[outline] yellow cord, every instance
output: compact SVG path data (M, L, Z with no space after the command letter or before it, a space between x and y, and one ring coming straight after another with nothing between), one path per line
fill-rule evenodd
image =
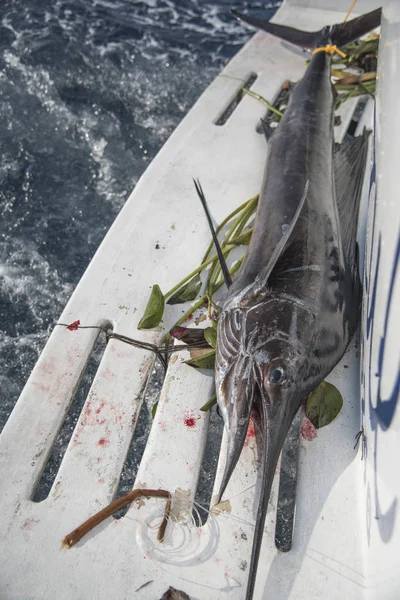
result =
M349 10L343 22L346 22L354 8L355 4L356 6L357 0L353 0L352 5L351 5Z
M319 47L313 50L312 55L314 55L319 52L325 52L332 55L335 53L339 54L342 58L346 58L346 54L339 49L338 49L336 45L332 45L328 44L327 45L323 47Z
M317 48L312 52L312 55L322 51L332 55L336 53L342 57L343 58L347 57L345 53L338 49L336 45L331 45L327 44L326 46ZM357 0L353 0L353 1L343 22L345 23L351 14L357 2Z

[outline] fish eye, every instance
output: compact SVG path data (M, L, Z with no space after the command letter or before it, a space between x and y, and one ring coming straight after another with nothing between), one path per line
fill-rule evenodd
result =
M279 366L277 367L276 367L269 373L268 380L270 383L277 384L281 383L285 380L286 372L283 366Z

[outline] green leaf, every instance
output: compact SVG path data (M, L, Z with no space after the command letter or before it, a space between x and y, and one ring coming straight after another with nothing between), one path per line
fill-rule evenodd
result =
M216 348L217 336L217 330L213 327L207 327L204 331L204 335L206 340L211 347L215 349Z
M215 365L215 350L213 350L205 354L200 355L185 361L185 365L186 364L195 368L214 369Z
M157 284L153 286L152 291L143 316L138 325L138 329L148 329L156 327L160 322L162 318L164 310L165 300L160 288Z
M158 401L153 404L151 412L152 418L153 420L155 417L155 415L157 411L159 401L158 403Z
M331 423L341 411L343 404L343 400L342 396L337 388L328 382L324 381L308 396L306 406L306 415L316 428L321 428Z
M200 274L198 274L194 277L187 283L180 288L171 296L167 302L167 304L171 305L178 304L194 300L197 296L201 288L201 281Z
M200 409L200 411L207 412L214 406L217 402L216 394L214 394L208 401L207 403L203 405Z

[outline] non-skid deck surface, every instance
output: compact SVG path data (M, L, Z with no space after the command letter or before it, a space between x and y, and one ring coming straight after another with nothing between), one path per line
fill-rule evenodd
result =
M212 375L184 366L185 353L175 354L170 363L158 408L134 487L162 488L174 493L173 518L162 546L155 540L165 501L147 499L130 509L120 521L108 520L71 550L60 549L63 536L113 498L141 405L141 399L154 358L152 354L112 339L108 344L50 494L43 502L35 503L31 499L97 336L97 329L68 330L56 326L0 438L1 517L0 522L0 599L78 598L159 599L170 585L187 592L193 600L240 599L244 597L257 501L257 464L254 440L250 435L226 494L226 512L211 515L203 528L192 523L191 510L207 435L208 415L198 410L213 393ZM259 190L266 154L266 141L255 129L266 112L261 104L245 96L223 126L214 124L251 74L258 75L252 89L272 101L286 79L299 80L305 68L305 56L270 36L259 32L209 87L149 167L108 234L59 320L65 324L79 319L84 326L111 322L114 332L158 343L162 332L138 332L137 323L142 314L152 285L157 282L165 292L199 264L209 239L208 228L193 189L192 177L200 177L216 222ZM300 442L296 516L292 550L284 554L276 551L274 541L278 480L276 476L267 518L255 598L361 598L363 582L362 529L357 510L361 468L353 446L359 426L359 382L357 349L353 346L329 378L341 391L345 399L343 411L332 425L320 431L313 442ZM340 20L344 14L298 9L293 8L286 20L306 28ZM352 100L342 106L342 125L336 129L339 138L344 135L358 100ZM182 307L169 307L163 324L167 329L181 314ZM216 485L222 472L225 453L223 444ZM369 125L372 113L368 105L364 118Z

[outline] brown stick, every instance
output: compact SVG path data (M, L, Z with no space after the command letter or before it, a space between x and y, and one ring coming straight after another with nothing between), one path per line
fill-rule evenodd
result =
M138 489L132 491L110 503L110 504L88 519L64 538L62 545L66 546L70 548L80 541L85 535L115 512L131 503L137 498L141 496L154 497L160 497L167 498L166 506L163 520L160 526L157 538L159 542L163 541L171 506L171 496L170 492L164 490L144 489Z
M360 75L349 74L342 77L340 78L338 83L343 84L354 84L360 82L364 82L374 80L376 79L376 72L370 72Z

